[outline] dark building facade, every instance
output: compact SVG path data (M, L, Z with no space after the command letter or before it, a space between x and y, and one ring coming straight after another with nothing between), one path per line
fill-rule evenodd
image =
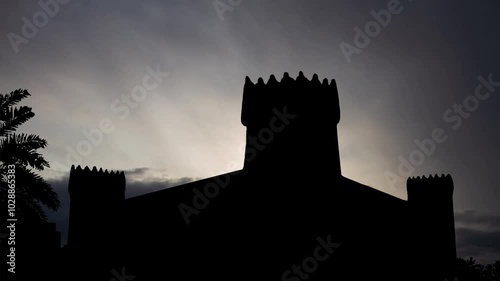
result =
M301 73L295 80L286 73L279 82L272 75L266 84L261 77L255 84L247 78L244 86L241 122L246 127L247 141L243 169L234 172L131 198L125 199L125 174L72 166L69 183L71 202L69 232L65 263L66 274L72 274L72 279L101 280L133 280L315 280L453 280L456 254L453 208L453 181L449 175L410 178L407 182L408 200L403 200L359 183L342 176L338 141L337 125L340 120L339 98L335 81L319 80L316 74L310 81Z

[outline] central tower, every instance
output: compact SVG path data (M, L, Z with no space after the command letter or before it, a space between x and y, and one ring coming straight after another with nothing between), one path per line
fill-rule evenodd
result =
M329 176L340 176L341 172L337 128L340 117L339 97L336 82L332 79L329 84L327 79L320 81L317 74L313 75L312 79L308 80L301 71L296 79L291 78L286 72L280 82L272 74L266 84L260 77L255 85L247 76L244 86L241 121L246 128L246 141L244 169L258 166L260 170L274 171L272 173L309 172L325 172ZM329 164L325 166L321 164L326 157Z

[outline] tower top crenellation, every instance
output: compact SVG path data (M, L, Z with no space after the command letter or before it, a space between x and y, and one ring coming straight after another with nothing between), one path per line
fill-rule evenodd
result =
M241 121L244 126L257 126L266 121L274 108L280 109L284 106L292 108L297 112L304 112L308 111L308 117L315 116L321 116L328 119L324 121L339 123L340 115L339 99L336 81L332 78L330 82L325 78L321 82L317 74L313 74L312 79L307 79L301 70L295 80L291 78L288 72L284 73L281 81L276 80L275 75L271 75L266 83L262 77L257 78L257 83L253 83L247 75L244 87ZM315 114L322 113L322 115Z

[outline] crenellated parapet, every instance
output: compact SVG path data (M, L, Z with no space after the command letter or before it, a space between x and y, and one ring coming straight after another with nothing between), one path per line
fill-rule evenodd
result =
M308 80L301 71L296 79L291 78L286 71L279 82L274 75L271 75L266 84L263 78L258 78L256 85L246 76L243 94L243 99L241 121L247 128L253 126L259 126L269 122L269 118L273 113L273 109L281 110L286 105L291 112L302 113L307 112L307 116L327 119L319 121L337 124L340 119L340 113L338 92L336 82L333 78L329 83L326 78L321 82L317 74L314 74L311 80Z
M407 183L408 201L413 201L428 202L436 200L434 199L440 200L443 198L447 198L451 199L453 194L454 188L453 180L449 174L440 176L436 175L422 176L412 177L408 178Z
M76 188L84 188L93 189L94 186L101 186L106 185L105 189L113 189L114 191L125 192L125 177L124 172L103 170L101 167L98 171L95 166L91 169L87 166L84 168L78 165L76 168L73 164L70 173L69 184L68 188L70 193L74 192ZM101 192L105 192L105 190L87 190L94 192L98 191Z

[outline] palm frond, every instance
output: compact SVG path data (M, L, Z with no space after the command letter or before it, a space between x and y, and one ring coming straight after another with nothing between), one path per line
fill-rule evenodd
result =
M25 89L18 89L13 91L8 94L2 95L4 94L0 94L0 109L8 108L11 107L16 104L23 99L32 95Z
M16 108L2 108L0 111L0 121L2 121L0 125L0 136L5 136L10 133L16 130L20 125L24 123L28 120L35 116L30 107L24 106Z
M37 149L44 148L47 146L47 141L34 134L26 135L28 134L12 134L0 141L0 162L2 162L1 166L9 164L27 165L39 170L43 170L45 167L49 167L49 163L44 159L42 155L36 152Z

